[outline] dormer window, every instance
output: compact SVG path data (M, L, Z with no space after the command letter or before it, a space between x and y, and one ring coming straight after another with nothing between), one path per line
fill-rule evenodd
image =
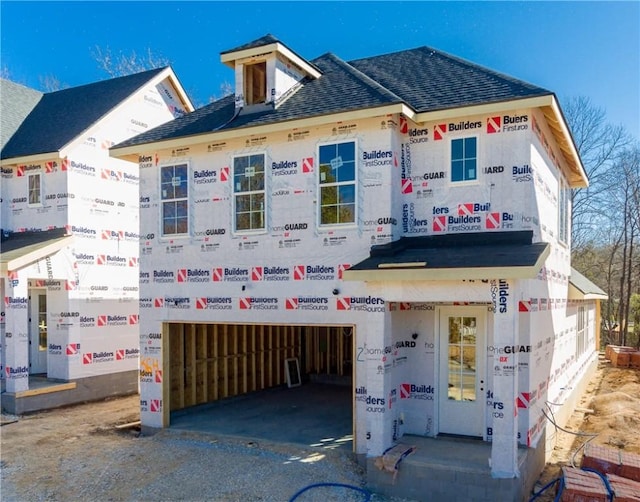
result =
M295 53L270 34L254 41L221 53L221 60L235 71L235 107L238 113L258 113L277 108L308 80L320 78L321 72L313 65Z
M251 105L265 103L266 101L267 79L267 68L266 61L262 61L262 62L244 65L244 85L245 105Z

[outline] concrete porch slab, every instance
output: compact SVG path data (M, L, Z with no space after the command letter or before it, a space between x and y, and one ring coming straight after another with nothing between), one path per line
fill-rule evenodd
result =
M519 502L528 499L528 495L541 469L537 471L540 461L536 461L537 449L519 448L518 453L520 477L511 479L492 479L489 461L491 454L491 443L478 440L446 437L431 438L405 435L398 442L416 447L416 451L401 461L395 479L392 473L380 470L375 464L375 458L367 458L367 484L370 489L381 494L421 501L445 500L449 502Z

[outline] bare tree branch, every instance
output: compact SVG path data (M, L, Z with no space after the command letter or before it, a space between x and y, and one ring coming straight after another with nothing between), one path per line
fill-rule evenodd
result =
M52 92L67 88L69 87L69 85L60 81L56 76L49 74L50 75L40 76L39 79L40 85L40 89L45 92Z
M141 59L133 49L129 55L121 53L114 55L108 46L104 48L99 46L95 46L91 54L100 69L112 77L124 76L143 71L170 65L170 61L166 58L153 52L150 48L146 49L145 54Z

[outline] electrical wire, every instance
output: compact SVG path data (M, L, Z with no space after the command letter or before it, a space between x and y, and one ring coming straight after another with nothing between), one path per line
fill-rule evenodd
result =
M586 472L591 472L595 473L600 477L603 482L608 493L609 498L610 502L614 500L614 493L612 488L608 480L605 475L598 471L592 468L586 467L582 467L582 470Z
M571 457L571 466L575 468L575 459L580 450L584 448L589 442L599 435L598 433L593 433L577 432L568 430L560 426L556 423L555 418L549 404L556 404L547 402L547 406L553 417L552 419L545 413L544 409L541 410L546 419L553 424L556 430L556 436L558 430L562 431L569 434L580 437L589 437L589 439L580 445L573 453Z
M366 502L370 501L371 497L371 493L366 490L356 486L346 484L338 483L328 483L318 483L309 485L300 490L293 495L289 501L289 502L293 502L297 497L306 491L313 488L320 487L338 487L350 489L361 492L367 497L363 500Z
M532 502L545 492L546 490L555 484L559 482L562 482L562 476L551 481L544 486L538 491L533 493L533 497L529 499L529 502Z

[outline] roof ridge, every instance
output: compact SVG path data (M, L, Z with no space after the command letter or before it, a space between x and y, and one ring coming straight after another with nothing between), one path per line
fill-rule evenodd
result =
M548 90L539 86L517 78L510 75L479 64L472 61L450 53L430 46L425 45L416 47L412 49L401 50L379 55L356 59L349 61L350 64L368 60L373 60L399 54L415 52L421 52L428 51L430 55L435 54L457 64L468 68L472 68L477 71L507 80L510 82L525 86L529 88L535 88Z
M129 74L106 78L104 79L75 86L43 93L46 96L67 91L75 91L90 87L102 85L115 82L116 81L123 81L127 79L140 76L146 73L153 75L159 74L167 68L171 68L169 64L164 66L145 70Z
M36 105L24 118L15 132L2 147L0 158L8 159L38 154L57 152L97 123L125 100L143 88L154 78L171 68L165 66L127 75L103 80L43 94Z
M351 74L364 82L371 87L381 91L382 93L387 95L394 100L398 101L405 102L402 98L365 73L353 66L348 62L342 59L333 53L329 52L313 60L316 61L324 57L330 58L335 63L343 67Z

